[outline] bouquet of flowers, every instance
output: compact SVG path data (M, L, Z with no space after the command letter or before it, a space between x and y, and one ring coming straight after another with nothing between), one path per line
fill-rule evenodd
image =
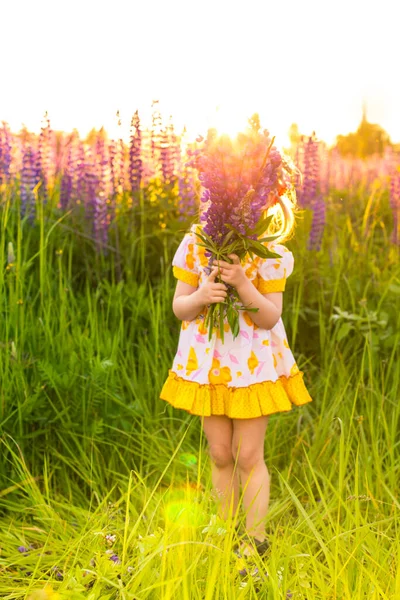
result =
M205 247L210 266L205 269L208 275L214 259L232 262L228 255L234 253L242 260L247 252L251 257L255 254L263 258L278 258L282 256L269 250L263 243L276 239L279 235L270 235L259 238L267 231L273 216L264 217L264 211L270 206L278 201L278 197L290 189L292 168L273 144L275 139L271 139L267 130L260 132L257 120L252 120L246 133L241 133L233 140L227 135L217 136L216 130L210 129L205 140L202 136L196 140L201 145L190 153L192 157L190 162L198 171L203 190L200 201L208 204L200 217L204 224L201 234L195 234L200 238L198 245ZM242 306L235 287L225 284L228 288L228 295L224 302L214 303L208 308L205 323L208 328L210 341L214 330L218 325L222 341L224 341L224 319L226 314L234 339L239 333L239 309L254 312L259 309Z

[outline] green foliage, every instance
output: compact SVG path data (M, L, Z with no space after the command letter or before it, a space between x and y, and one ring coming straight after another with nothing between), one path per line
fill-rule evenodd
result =
M387 191L377 188L367 197L361 188L356 194L331 192L327 200L327 226L322 252L310 253L305 250L311 214L306 211L289 246L295 257L295 269L285 288L283 318L290 345L314 402L307 406L271 416L265 440L266 463L271 474L271 501L266 525L272 551L265 563L257 558L244 576L239 573L246 565L232 553L233 528L215 516L210 461L200 419L167 405L158 396L176 350L180 324L172 313L172 299L176 282L171 275L171 261L185 226L171 219L160 233L160 204L168 213L168 201L156 184L152 202L139 204L135 223L119 219L120 280L114 254L97 259L92 244L66 220L55 224L43 210L34 224L22 223L7 196L3 196L0 229L0 374L2 382L0 408L0 522L2 528L0 594L1 598L66 600L103 599L284 598L290 589L293 600L329 598L390 600L399 596L399 420L400 265L398 248L390 245L392 220ZM244 525L243 504L238 515Z

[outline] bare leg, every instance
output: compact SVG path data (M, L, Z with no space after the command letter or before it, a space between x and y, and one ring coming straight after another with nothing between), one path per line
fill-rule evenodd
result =
M242 486L244 492L243 499L243 503L246 513L246 528L250 535L254 535L258 540L262 541L266 538L265 529L265 517L268 511L270 492L270 476L265 462L260 460L250 471L245 467L240 468L240 474Z
M238 505L240 493L239 473L237 467L234 472L234 463L232 459L232 462L224 467L218 467L212 460L212 480L214 491L214 496L218 496L219 504L218 515L221 519L226 520L228 519L231 501L233 502L231 515L233 516L236 512Z
M234 431L232 447L234 456L238 455L238 462L240 478L243 490L243 502L246 513L246 529L249 534L254 536L260 541L264 541L266 537L265 526L265 518L268 512L270 492L270 475L264 460L264 441L266 428L269 420L269 415L251 419L234 419ZM245 547L245 554L252 554L252 547Z
M232 442L233 430L232 419L224 415L213 415L209 417L203 417L202 425L208 441L212 472L213 494L214 498L219 500L218 516L225 520L229 517L230 504L233 500L232 513L232 517L237 510L240 494L239 472L236 465L236 470L232 453Z

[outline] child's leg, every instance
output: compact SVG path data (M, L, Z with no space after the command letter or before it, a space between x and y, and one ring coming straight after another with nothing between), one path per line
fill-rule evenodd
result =
M256 418L248 419L233 419L233 425L234 429L232 445L233 454L235 458L238 452L238 464L243 493L243 504L246 511L246 528L249 534L254 536L261 541L266 539L265 527L265 518L268 511L270 490L270 476L264 460L264 441L269 415Z
M239 477L237 468L234 470L234 459L232 453L232 440L233 430L232 419L224 415L212 415L208 417L200 417L203 421L203 428L208 442L209 450L212 466L212 481L215 495L219 498L220 502L218 514L224 520L228 518L229 514L232 492L233 496L232 516L234 516L239 502Z

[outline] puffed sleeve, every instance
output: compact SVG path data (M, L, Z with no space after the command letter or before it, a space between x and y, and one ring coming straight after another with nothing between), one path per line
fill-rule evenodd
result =
M263 294L284 291L286 283L286 279L292 274L294 266L294 258L292 252L283 245L280 244L276 244L270 247L271 250L282 256L281 258L273 258L261 259L258 269L258 291Z
M185 234L180 244L177 249L172 261L173 269L173 275L178 279L194 287L198 287L199 273L196 257L195 248L194 249L195 243L194 235L192 231Z

